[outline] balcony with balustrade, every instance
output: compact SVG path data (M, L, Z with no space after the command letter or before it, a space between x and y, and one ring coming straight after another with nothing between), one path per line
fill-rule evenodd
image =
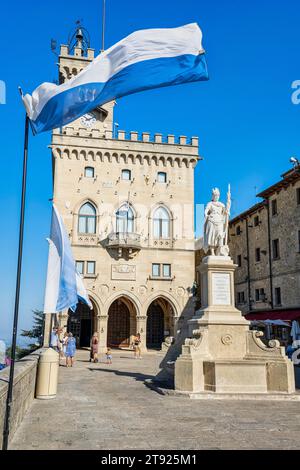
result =
M125 253L130 257L131 257L138 252L141 248L141 235L136 233L130 232L113 232L108 235L106 247L111 250L117 250L118 257L122 257Z

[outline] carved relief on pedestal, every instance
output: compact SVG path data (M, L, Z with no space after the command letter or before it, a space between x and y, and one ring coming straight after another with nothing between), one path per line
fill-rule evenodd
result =
M199 349L201 343L203 339L203 336L205 331L202 327L199 328L192 331L193 337L191 338L186 338L185 341L183 348L183 352L186 353L190 353L191 349L195 350Z
M228 345L232 344L233 340L233 339L232 335L228 334L221 336L221 341L224 345Z
M136 280L136 267L135 265L121 264L119 265L112 265L111 278L113 280Z

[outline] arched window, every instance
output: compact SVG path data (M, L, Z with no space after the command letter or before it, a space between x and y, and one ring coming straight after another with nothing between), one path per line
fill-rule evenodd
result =
M163 207L158 207L154 213L153 222L153 232L154 238L169 238L170 236L170 219L168 211Z
M88 202L81 207L79 211L78 226L78 232L81 233L96 233L96 210L94 206L90 203Z
M85 167L84 172L85 177L92 178L94 178L94 168L92 167Z
M160 183L166 183L167 181L167 173L165 172L158 172L157 175L157 181Z
M134 230L134 214L132 210L129 205L125 202L118 210L116 214L116 231L120 233L132 233Z

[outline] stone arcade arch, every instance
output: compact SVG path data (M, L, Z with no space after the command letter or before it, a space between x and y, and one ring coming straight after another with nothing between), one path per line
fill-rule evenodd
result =
M129 299L124 296L121 296L112 302L109 308L108 313L107 340L107 346L115 348L127 348L130 346L133 337L136 333L136 318L137 314L135 306Z
M83 347L89 347L91 339L93 333L97 331L97 309L95 304L93 300L92 301L93 309L91 309L85 304L78 304L77 308L75 312L69 310L68 313L67 331L72 333L76 340L76 344L78 348Z
M149 349L161 349L162 344L167 336L174 336L174 310L170 302L166 299L162 297L159 297L152 301L147 310L147 323L146 346Z

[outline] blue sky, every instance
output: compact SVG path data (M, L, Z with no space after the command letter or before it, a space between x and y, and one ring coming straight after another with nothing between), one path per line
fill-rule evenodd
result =
M280 174L290 167L289 158L293 155L300 157L299 126L300 107L291 103L291 83L300 78L299 61L300 37L299 25L300 5L299 0L254 0L250 1L230 0L164 0L139 1L135 0L107 0L106 45L110 46L134 30L155 27L174 27L197 21L203 32L203 44L206 49L210 81L150 91L120 99L116 107L115 118L121 129L199 136L200 154L204 159L196 168L196 203L204 203L209 199L211 186L219 186L225 195L227 184L231 182L233 198L232 216L256 202L255 194L277 180ZM1 18L0 47L1 57L0 80L5 81L7 89L7 104L0 106L0 147L1 157L0 190L1 227L0 236L1 256L0 270L2 306L0 328L0 337L9 338L11 334L17 254L24 119L24 112L16 86L21 85L24 91L30 92L43 81L51 81L57 77L56 57L50 52L50 39L55 38L59 44L65 43L77 19L82 19L91 36L91 45L98 51L101 45L101 0L85 2L77 0L27 1L17 0L1 4ZM20 316L20 328L30 327L32 308L42 308L47 257L47 244L45 240L49 233L51 209L49 199L52 195L51 155L47 146L50 142L50 134L46 133L30 139L24 255Z

